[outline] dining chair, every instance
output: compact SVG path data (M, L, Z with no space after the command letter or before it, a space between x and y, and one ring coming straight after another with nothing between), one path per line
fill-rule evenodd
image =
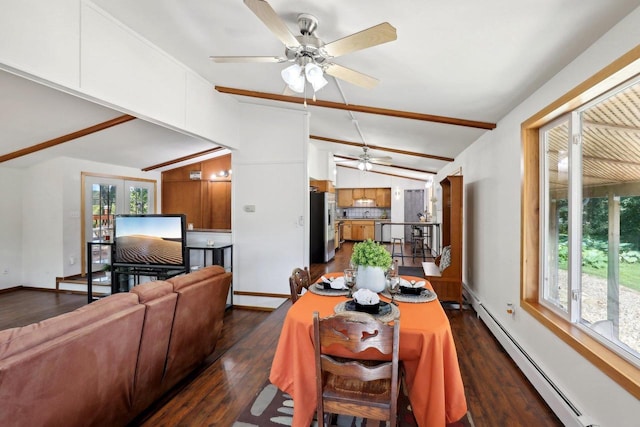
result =
M308 267L304 267L304 269L299 268L295 268L292 273L289 279L291 298L292 304L295 303L302 292L303 289L308 289L311 283Z
M317 414L318 425L325 425L325 414L341 414L370 419L386 421L390 427L396 427L398 393L400 389L399 360L398 356L400 321L396 319L392 325L382 323L369 314L358 312L344 312L321 319L318 312L313 313L316 374Z

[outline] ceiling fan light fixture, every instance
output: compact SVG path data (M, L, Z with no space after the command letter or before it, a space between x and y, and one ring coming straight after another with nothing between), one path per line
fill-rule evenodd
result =
M298 93L302 93L304 90L305 79L302 68L299 64L295 63L290 66L286 68L281 71L281 75L283 79L290 89Z
M359 170L364 171L368 171L372 170L373 166L373 164L367 160L363 160L359 162L357 166Z
M315 92L323 88L328 82L323 75L323 71L321 67L314 63L308 63L305 67L305 74L306 78L311 84Z

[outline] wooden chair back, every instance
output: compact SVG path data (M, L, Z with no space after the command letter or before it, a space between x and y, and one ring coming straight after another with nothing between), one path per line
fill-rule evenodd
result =
M299 268L295 268L292 273L289 279L291 298L292 304L295 303L302 292L303 289L308 289L311 283L309 270L305 266L304 269Z
M317 414L318 424L325 422L325 414L342 414L371 419L387 421L391 427L396 427L397 403L399 389L399 363L398 354L400 321L395 320L393 325L385 324L366 313L352 312L341 313L320 320L318 312L314 312L314 337L316 370Z

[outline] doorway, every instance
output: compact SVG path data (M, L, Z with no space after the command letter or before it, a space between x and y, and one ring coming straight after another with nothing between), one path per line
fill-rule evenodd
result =
M415 222L419 221L419 214L423 214L425 205L424 198L424 189L418 189L414 190L404 190L404 222ZM412 242L412 226L405 226L404 235L405 242Z
M86 273L87 262L98 265L110 264L110 246L96 245L90 261L86 259L85 247L87 242L100 242L110 243L113 236L113 228L115 215L122 214L152 214L156 212L156 181L135 178L100 175L94 175L82 173L82 209L83 226L81 234L82 242L82 275Z

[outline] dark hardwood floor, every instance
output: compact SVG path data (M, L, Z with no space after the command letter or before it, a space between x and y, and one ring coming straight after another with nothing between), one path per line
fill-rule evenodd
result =
M191 375L134 421L130 426L231 426L246 405L250 403L267 379L283 321L291 302L287 302L273 312L233 309L226 312L223 333L215 351L201 368ZM456 345L468 406L477 427L510 426L563 426L472 310L445 310L450 320ZM86 296L65 294L40 296L51 292L15 291L0 294L0 329L29 323L73 309L86 303ZM309 266L313 279L327 272L343 270L348 264L352 245L348 243L338 251L334 260L326 264L316 264ZM405 259L405 266L419 266L420 260Z

